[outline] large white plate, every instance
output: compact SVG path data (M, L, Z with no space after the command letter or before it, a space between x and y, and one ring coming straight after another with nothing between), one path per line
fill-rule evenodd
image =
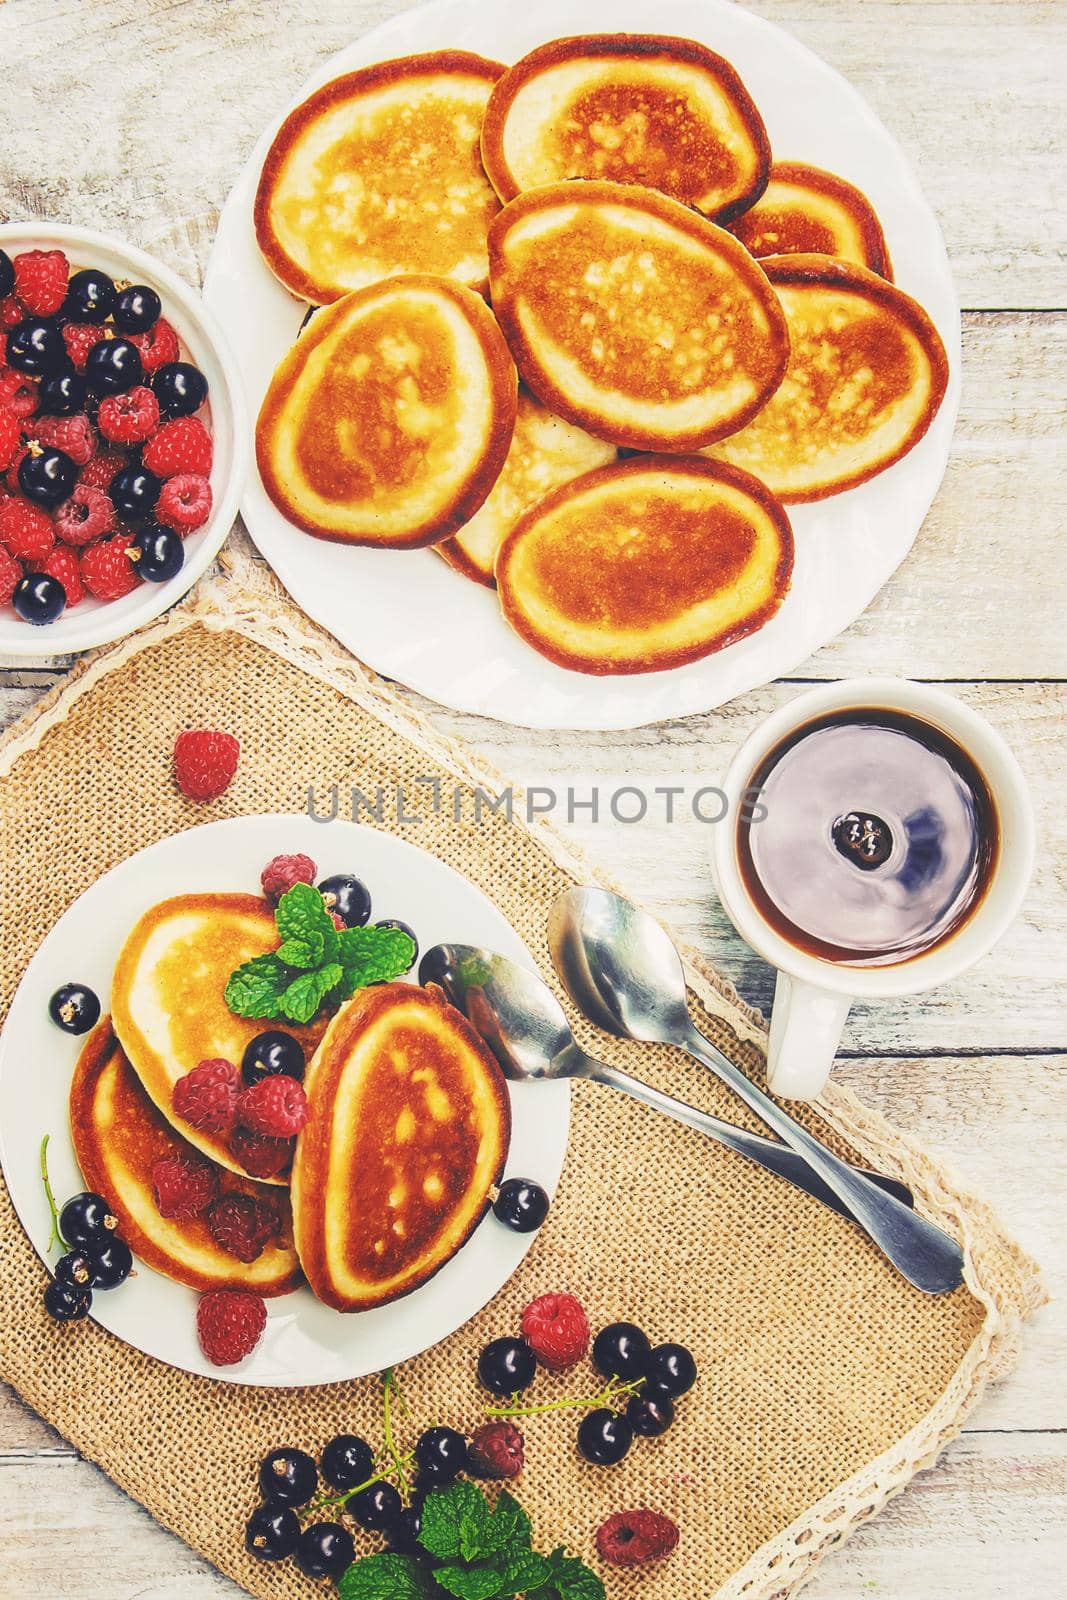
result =
M0 1160L16 1211L40 1255L45 1256L50 1220L38 1166L41 1137L50 1133L49 1168L58 1203L84 1188L69 1133L67 1102L71 1074L82 1042L55 1028L47 1014L48 998L62 982L89 982L106 1006L115 958L134 920L153 903L172 894L210 890L256 892L261 866L276 853L304 851L315 859L323 875L354 870L371 890L375 917L398 917L416 930L422 951L443 940L480 944L533 967L531 955L505 918L478 889L430 854L385 833L339 820L324 825L307 817L284 815L236 819L187 830L140 852L97 880L59 920L27 967L0 1038ZM258 1349L239 1366L219 1369L205 1362L194 1331L197 1294L139 1263L137 1275L116 1291L95 1295L92 1314L104 1327L138 1349L184 1370L236 1383L278 1387L314 1385L357 1378L420 1353L464 1324L502 1287L522 1260L534 1236L515 1235L489 1215L458 1254L428 1283L401 1301L367 1312L345 1316L319 1303L306 1288L268 1302L268 1325ZM553 1193L564 1161L569 1119L569 1085L511 1085L513 1132L506 1172L533 1178Z
M571 0L542 0L538 5L486 4L484 0L437 0L393 18L323 64L301 88L292 103L343 71L416 51L460 46L509 63L542 42L579 31L654 31L692 37L728 57L740 72L765 118L775 153L835 170L867 192L883 222L898 283L925 306L943 336L952 369L943 407L925 438L907 458L870 483L820 504L790 508L798 547L793 587L780 613L759 633L691 666L657 674L602 679L563 670L533 652L504 623L493 594L451 570L432 551L392 552L347 548L315 540L288 523L269 501L253 469L242 510L252 536L298 603L370 666L446 705L532 727L623 728L706 710L791 670L860 615L909 550L944 473L959 400L960 314L939 227L900 148L858 93L837 73L781 29L723 0L587 0L578 13ZM222 215L207 275L206 297L230 334L254 409L259 407L273 369L296 335L305 307L280 287L258 256L250 213L258 173L276 125L265 132L232 192Z

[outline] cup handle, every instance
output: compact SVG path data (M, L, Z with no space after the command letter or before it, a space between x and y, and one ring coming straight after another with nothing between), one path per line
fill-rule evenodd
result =
M810 1101L818 1096L828 1079L851 1004L851 998L825 990L778 971L768 1044L768 1086L776 1095Z

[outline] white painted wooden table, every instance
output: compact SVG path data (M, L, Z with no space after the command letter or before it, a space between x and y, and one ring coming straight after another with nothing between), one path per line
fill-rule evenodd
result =
M1054 1301L1029 1328L1020 1370L989 1397L945 1458L823 1567L808 1591L814 1600L850 1600L881 1589L899 1600L982 1600L1063 1594L1067 1585L1067 1241L1067 1031L1065 1027L1067 607L1062 555L1067 528L1064 374L1067 355L1066 4L1052 0L753 0L752 9L786 26L854 81L907 149L944 227L964 308L964 402L947 480L907 563L863 618L794 677L712 714L626 736L533 734L438 712L441 725L473 742L516 780L576 787L714 783L741 737L804 681L890 672L941 682L986 714L1011 741L1032 783L1043 831L1039 871L1023 915L998 952L950 989L914 1003L855 1013L841 1075L870 1101L944 1153L980 1187L1045 1265ZM9 0L0 6L5 105L0 154L0 218L37 215L107 228L162 256L197 282L223 199L257 134L316 62L404 4L398 0ZM116 1600L216 1600L239 1592L159 1527L8 1393L0 1389L0 1596ZM770 975L726 928L710 891L708 831L690 819L666 826L660 801L642 825L576 825L581 841L709 954L758 1005L770 1002ZM10 721L63 673L64 662L45 669L0 671L0 716Z

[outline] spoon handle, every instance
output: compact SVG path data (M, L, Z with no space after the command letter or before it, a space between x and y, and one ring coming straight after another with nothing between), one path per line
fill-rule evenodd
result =
M621 1090L637 1100L702 1133L737 1153L769 1170L815 1198L834 1211L852 1220L851 1213L839 1196L819 1178L806 1161L788 1146L739 1128L660 1091L652 1086L605 1063L598 1063L587 1075L594 1081ZM912 1192L901 1181L864 1169L858 1169L873 1183L899 1198L904 1205L913 1204Z
M949 1293L963 1281L963 1254L957 1243L933 1224L878 1187L831 1152L782 1109L691 1024L683 1037L671 1041L720 1076L784 1143L790 1146L845 1206L848 1212L909 1282L925 1294Z

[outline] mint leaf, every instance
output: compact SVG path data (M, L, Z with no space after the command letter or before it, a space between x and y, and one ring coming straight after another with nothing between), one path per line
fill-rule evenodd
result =
M529 1549L532 1529L529 1517L517 1501L506 1489L501 1489L483 1537L482 1554L517 1547L520 1551Z
M306 1024L316 1015L326 995L342 980L342 968L333 962L314 971L302 973L288 984L281 996L279 1002L282 1015L296 1024Z
M338 1589L341 1600L431 1600L438 1591L430 1575L413 1557L391 1553L382 1553L363 1558L349 1567L338 1580Z
M549 1559L550 1575L540 1587L529 1589L525 1600L605 1600L606 1591L602 1580L579 1558L567 1556L562 1545L554 1551Z
M410 937L399 929L373 927L360 927L337 932L337 960L345 970L339 996L340 1000L347 998L358 989L377 982L390 981L408 971L412 963L415 947Z
M458 1480L447 1489L431 1492L424 1501L419 1541L430 1554L442 1560L449 1561L461 1557L467 1561L491 1552L481 1547L490 1523L490 1514L485 1495L475 1484Z
M279 959L289 966L300 969L312 969L321 966L326 958L326 942L317 934L307 938L293 937L286 940L282 943L276 953Z
M278 933L283 941L291 939L311 940L318 936L325 940L327 935L337 935L321 893L311 885L300 883L295 885L281 896L276 909L275 917Z
M525 1593L550 1579L552 1571L551 1560L528 1549L519 1549L506 1554L500 1572L499 1596L506 1597Z
M292 972L280 960L276 953L267 953L250 959L232 973L225 988L225 1000L231 1011L241 1017L275 1019L284 1015L280 1007L281 995L292 980Z
M508 1595L513 1591L501 1589L501 1575L495 1564L479 1563L474 1565L450 1565L433 1568L435 1581L450 1595L456 1596L460 1600L500 1600L501 1596Z

